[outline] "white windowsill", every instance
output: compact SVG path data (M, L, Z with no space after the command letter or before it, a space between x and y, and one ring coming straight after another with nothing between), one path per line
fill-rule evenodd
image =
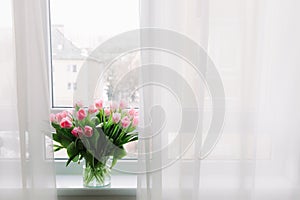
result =
M58 195L62 197L62 200L85 196L94 200L96 197L103 196L107 197L106 199L115 199L122 200L135 199L137 183L137 175L133 174L126 174L113 170L111 184L109 187L92 189L83 187L82 180L82 166L75 163L72 163L69 167L65 167L65 161L56 162L57 174L57 183ZM239 162L231 161L221 162L207 161L202 164L202 168L206 173L202 175L202 179L206 182L202 185L201 194L205 196L215 196L219 194L223 196L229 195L227 199L234 198L229 196L231 195L235 195L241 190L240 183L241 180L249 178L250 176L241 177L236 173L240 166ZM268 197L271 193L274 195L283 197L291 193L299 192L297 187L295 188L293 181L287 176L278 172L279 171L269 169L269 174L265 174L265 176L259 176L255 178L255 187L256 195ZM115 168L132 171L135 170L137 165L137 160L120 160ZM215 174L215 169L219 169L221 164L224 174ZM188 179L182 182L189 182L189 176ZM188 165L184 168L188 169ZM68 196L71 198L64 198Z
M65 161L56 161L56 184L58 196L67 196L71 197L82 196L80 197L87 196L96 196L125 197L134 197L134 199L136 195L137 179L137 175L133 174L129 174L118 172L112 169L111 181L111 185L106 187L100 188L86 188L83 186L82 173L82 164L79 165L75 163L71 163L69 167L65 167ZM136 166L136 161L118 161L117 167L121 165L122 169L134 166Z
M80 175L57 175L56 178L57 184L57 188L58 196L136 196L137 176L135 175L112 175L111 180L111 185L107 187L99 188L87 188L83 187L82 176Z

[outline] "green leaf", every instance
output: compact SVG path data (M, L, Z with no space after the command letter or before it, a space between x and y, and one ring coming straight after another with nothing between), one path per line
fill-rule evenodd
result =
M61 129L60 125L52 122L51 124L54 129L55 127L56 131L57 129Z
M83 152L82 155L85 159L86 161L86 163L90 164L88 165L94 166L94 157L87 151L88 152Z
M54 152L58 151L64 148L60 147L55 147L54 150Z
M59 147L64 148L61 146L56 144L52 145L55 147Z
M80 153L79 160L82 160L83 159L83 155L81 154Z
M56 141L55 139L59 140L58 142L62 144L63 147L67 148L70 143L76 139L76 137L71 134L71 129L64 129L58 128L60 129L56 129L56 135L54 139Z
M67 140L63 138L61 141L61 144L66 148L70 145L71 141Z
M66 168L70 163L76 156L77 155L74 156L69 158L66 164Z
M71 142L67 148L67 151L68 155L70 158L73 157L72 159L79 153L78 149L76 147L74 142Z
M75 136L71 134L72 129L61 129L61 133L64 138L71 141L75 140L77 138Z
M59 143L61 143L61 139L58 134L54 133L52 135L53 140Z
M116 164L118 160L117 158L113 157L112 163L110 168L112 169Z
M78 139L76 143L75 142L76 146L76 149L77 147L78 151L84 151L85 149L85 147L81 140L82 139Z
M113 132L112 131L112 135L111 133L109 137L111 138L115 138L114 139L117 137L114 137L117 132L119 131L120 127L119 125L116 125Z
M61 133L57 132L58 133L54 133L52 136L53 140L59 143L65 148L69 147L68 146L71 142L71 141L65 138Z
M103 129L105 133L106 127L106 117L104 113L103 116Z
M133 136L135 137L130 138L126 143L132 142L138 140L138 136Z
M128 133L132 132L137 128L135 127L134 127L130 126L127 130Z
M53 145L54 149L54 152L58 151L64 148L65 147L63 147L59 145L55 144Z
M123 147L121 148L116 149L113 156L113 160L111 165L111 169L114 165L115 167L115 165L119 159L123 158L127 154Z
M126 132L123 131L119 134L118 135L116 138L116 142L118 143L121 143L122 141L122 139L125 135L126 137Z
M136 134L138 133L134 134L127 135L120 140L120 145L124 145L124 144L138 140L138 135Z
M71 160L74 162L78 162L79 158L79 154L78 154Z

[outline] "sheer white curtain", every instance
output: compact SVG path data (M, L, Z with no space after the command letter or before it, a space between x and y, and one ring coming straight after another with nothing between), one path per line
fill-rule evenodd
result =
M142 75L144 80L153 83L143 88L144 126L145 140L140 140L139 159L140 174L138 178L138 199L165 199L199 199L214 200L219 199L242 200L250 199L261 200L295 200L300 194L299 172L300 168L299 156L300 150L299 144L300 96L298 89L300 70L300 62L298 57L300 50L300 13L300 2L295 0L282 1L278 0L194 0L190 1L176 0L159 1L155 0L141 0L141 26L173 30L191 38L204 48L213 61L222 79L225 91L226 113L222 134L217 144L205 159L198 159L205 149L199 147L210 136L206 135L212 115L211 97L203 82L211 74L203 74L202 81L196 74L192 67L176 56L161 50L143 50L141 63L167 66L181 75L195 92L199 108L200 130L190 149L181 156L180 152L189 139L191 131L182 132L179 124L191 119L181 114L186 102L180 102L182 96L188 95L185 90L176 90L161 84L154 84L159 80L165 80L169 83L176 82L177 88L184 87L172 73L164 73L163 66L161 71L155 71L155 68ZM149 35L142 37L142 42L155 45L161 35ZM190 50L183 45L183 50ZM207 64L208 71L211 66Z
M48 133L49 127L48 117L49 115L49 100L48 55L47 22L47 1L31 0L22 1L0 0L0 47L1 87L0 108L1 116L0 125L0 199L30 200L39 199L56 199L55 176L52 152L45 149L45 138Z

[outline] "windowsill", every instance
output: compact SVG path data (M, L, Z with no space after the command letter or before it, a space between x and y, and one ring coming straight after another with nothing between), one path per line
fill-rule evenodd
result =
M106 199L131 200L136 198L136 191L137 175L112 175L111 186L102 188L86 188L82 186L82 175L57 175L57 191L59 198L64 200L87 199ZM237 197L234 195L238 194L240 189L238 184L236 184L236 187L232 187L232 182L230 187L225 185L228 184L228 181L219 181L219 177L211 178L211 185L208 181L206 186L202 187L201 193L204 197L211 198L220 198L231 199ZM270 196L271 193L273 193L280 197L286 196L292 192L297 192L297 188L294 188L289 185L288 182L284 182L280 179L273 179L272 184L264 179L259 179L260 184L258 184L256 190L257 196L263 197L260 199L265 199ZM217 181L220 183L216 185Z
M67 196L72 197L81 196L96 196L125 197L136 197L137 175L135 174L122 173L112 169L111 181L111 185L106 187L100 188L87 188L83 187L82 172L82 164L72 163L67 167L65 165L66 161L63 160L55 162L56 168L56 180L57 190L58 196ZM118 169L127 169L131 171L135 169L137 165L137 160L120 160L115 167Z
M80 175L57 175L56 177L57 187L57 191L59 196L136 196L137 176L135 175L131 175L125 174L127 175L112 175L111 180L111 185L106 187L100 188L87 188L83 187L82 176Z
M77 198L83 199L84 196L89 197L94 200L96 197L105 196L105 199L131 199L135 199L137 183L137 175L118 172L116 170L112 170L111 184L109 187L92 189L83 187L82 176L82 164L71 163L69 167L65 167L65 161L56 161L57 179L57 190L58 194L63 200ZM201 194L205 196L214 196L220 194L220 198L226 195L235 195L241 190L240 181L249 177L240 177L236 172L241 163L233 161L219 162L211 161L202 162L202 168L206 173L201 176L205 183L202 187ZM269 170L268 173L255 179L255 188L257 195L266 196L266 197L271 193L281 196L288 195L289 193L297 190L287 176L281 174L275 168ZM135 170L137 165L137 161L131 160L120 160L116 166L116 169L121 169L131 171ZM219 169L220 165L222 165L222 170L225 174L215 174L216 169ZM188 182L189 177L181 181ZM188 165L183 168L189 169ZM229 197L225 199L231 199L234 197ZM71 198L64 198L69 196Z

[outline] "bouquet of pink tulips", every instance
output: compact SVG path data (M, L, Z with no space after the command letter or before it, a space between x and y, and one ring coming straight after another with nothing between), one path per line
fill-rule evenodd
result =
M73 113L66 111L50 115L50 120L52 125L56 131L53 135L53 140L57 142L54 146L55 151L66 149L69 157L66 166L68 166L71 161L78 162L83 159L86 161L85 166L89 171L84 178L84 184L87 185L95 178L99 185L104 184L104 175L109 171L107 168L107 160L112 159L109 169L115 165L118 159L120 159L126 155L123 145L130 142L138 140L138 133L135 131L138 124L138 113L133 109L127 110L124 101L122 101L118 104L112 102L109 107L103 107L103 100L98 100L86 109L79 103L76 104Z

